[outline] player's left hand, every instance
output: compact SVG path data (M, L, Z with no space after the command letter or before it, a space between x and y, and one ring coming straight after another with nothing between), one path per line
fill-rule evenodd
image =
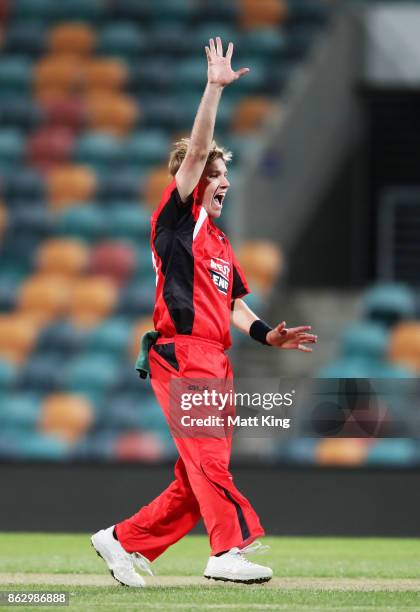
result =
M311 326L302 326L291 328L286 328L286 322L284 321L267 333L266 340L271 346L282 349L296 349L305 352L312 352L312 348L305 346L307 344L313 344L317 342L317 337L318 336L307 332L311 330Z

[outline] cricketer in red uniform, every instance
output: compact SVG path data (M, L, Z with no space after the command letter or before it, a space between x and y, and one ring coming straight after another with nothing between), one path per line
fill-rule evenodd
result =
M220 38L206 49L209 66L208 83L196 117L190 139L181 141L171 158L170 169L175 178L168 186L152 219L151 245L157 282L154 322L159 338L149 351L151 383L162 410L170 422L171 381L178 379L209 379L231 381L233 373L226 351L230 345L230 323L247 333L259 319L241 299L249 290L227 236L217 228L213 220L220 216L229 184L225 162L230 160L229 154L212 142L216 113L223 88L249 70L233 71L230 64L233 47L231 43L224 58ZM236 488L229 470L231 435L205 437L181 436L174 439L180 455L175 467L175 479L164 492L134 515L115 526L115 533L124 551L139 552L151 562L191 530L202 516L210 541L212 556L219 555L236 547L243 548L264 532L256 513L248 501ZM263 330L262 342L280 348L293 348L310 351L303 343L316 342L316 337L308 333L309 326L287 329L284 322L272 329Z

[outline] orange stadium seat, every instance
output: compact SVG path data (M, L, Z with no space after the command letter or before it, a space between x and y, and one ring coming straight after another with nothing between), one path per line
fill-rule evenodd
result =
M34 73L34 90L35 96L40 102L80 93L83 89L85 81L84 78L84 64L79 58L63 56L56 57L52 56L46 56L35 66Z
M169 173L167 166L165 165L153 169L151 173L147 177L144 186L144 199L147 206L151 209L155 209L161 200L164 189L168 186L172 179Z
M341 439L335 438L328 438L320 441L315 453L316 463L320 465L355 466L363 464L366 460L370 444L370 440L366 439L352 438L345 438Z
M69 128L63 127L44 127L32 134L27 142L27 149L26 153L29 163L34 167L40 170L47 170L53 166L65 162L70 158L74 142L74 134Z
M86 88L92 91L114 91L123 88L126 83L128 74L126 66L121 61L110 59L93 59L86 63L85 69Z
M34 346L40 329L39 323L32 317L13 312L11 313L0 315L0 358L16 364L22 363Z
M286 20L288 15L288 7L285 0L240 0L240 5L239 16L240 24L244 29L248 29L266 26L275 26L280 24Z
M93 92L86 100L87 116L87 121L93 129L103 131L109 132L116 136L124 136L130 132L137 120L139 115L138 106L134 100L128 96L119 93L107 92L98 93Z
M47 188L49 205L54 210L62 210L75 203L85 201L91 199L96 189L96 179L94 174L87 168L83 166L68 164L54 168L47 174Z
M51 53L55 55L78 56L85 56L91 53L95 45L95 34L89 26L81 23L63 23L51 29L49 33L48 44Z
M273 109L273 105L268 98L256 96L254 97L248 97L239 102L235 110L232 126L233 131L237 133L247 133L255 131L260 128L263 122L272 111Z
M136 252L130 245L123 243L109 241L98 244L92 252L90 268L92 273L96 275L103 275L108 277L120 286L127 282L127 281L133 273L136 267Z
M389 358L391 362L403 366L416 373L420 373L420 323L416 321L401 322L392 330L389 348Z
M145 316L138 319L136 323L131 337L132 339L129 348L129 352L128 356L131 361L135 361L139 353L141 337L148 331L154 329L154 325L152 316Z
M79 276L87 269L89 261L89 249L83 242L73 239L53 238L43 242L37 254L37 261L39 274L55 274L73 278Z
M47 434L53 435L66 442L72 444L76 442L87 433L94 420L94 412L90 403L86 397L80 395L61 393L54 393L45 397L42 404L38 425L41 431Z
M279 246L274 243L267 241L249 241L241 244L237 250L237 255L239 263L249 283L254 286L262 293L266 293L271 290L275 281L281 273L283 266L283 256Z
M72 323L79 327L91 327L97 324L111 313L117 302L118 296L118 290L116 285L110 279L103 276L90 276L75 282L73 291L70 309L70 316Z
M63 316L69 308L72 284L70 280L62 276L54 274L36 275L28 278L22 285L19 290L17 304L19 312L29 315L42 323L45 323L59 317Z

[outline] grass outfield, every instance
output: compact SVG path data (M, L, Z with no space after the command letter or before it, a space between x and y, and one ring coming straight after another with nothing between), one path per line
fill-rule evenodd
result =
M420 610L420 539L270 538L263 539L272 547L266 555L251 557L256 561L272 566L276 577L265 586L225 585L201 578L208 553L207 538L198 536L189 536L166 552L153 566L156 577L152 579L145 577L150 587L137 590L122 587L113 582L104 565L91 548L89 535L13 534L0 534L0 590L37 591L49 590L70 592L70 610L137 610L142 609L195 611L200 610L285 610L316 612L323 610Z

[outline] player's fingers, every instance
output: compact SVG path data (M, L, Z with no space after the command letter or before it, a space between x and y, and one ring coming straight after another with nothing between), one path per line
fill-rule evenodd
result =
M217 53L217 55L222 56L223 56L223 49L222 42L220 37L216 37Z
M242 68L235 72L237 78L239 78L244 75L250 72L250 69L248 68Z
M232 57L233 53L233 49L234 47L232 42L229 42L228 48L226 54L226 58L230 61Z
M211 59L211 55L210 50L208 46L206 46L205 49L206 55L209 62Z
M290 328L289 332L290 331L296 334L299 333L305 332L311 329L311 326L297 326L299 327Z
M303 344L299 344L297 349L303 352L312 352L312 348L304 346Z
M296 335L300 342L316 342L317 340L317 336L312 334L300 333Z
M214 54L216 53L216 50L214 40L212 37L209 41L210 49L211 53Z

